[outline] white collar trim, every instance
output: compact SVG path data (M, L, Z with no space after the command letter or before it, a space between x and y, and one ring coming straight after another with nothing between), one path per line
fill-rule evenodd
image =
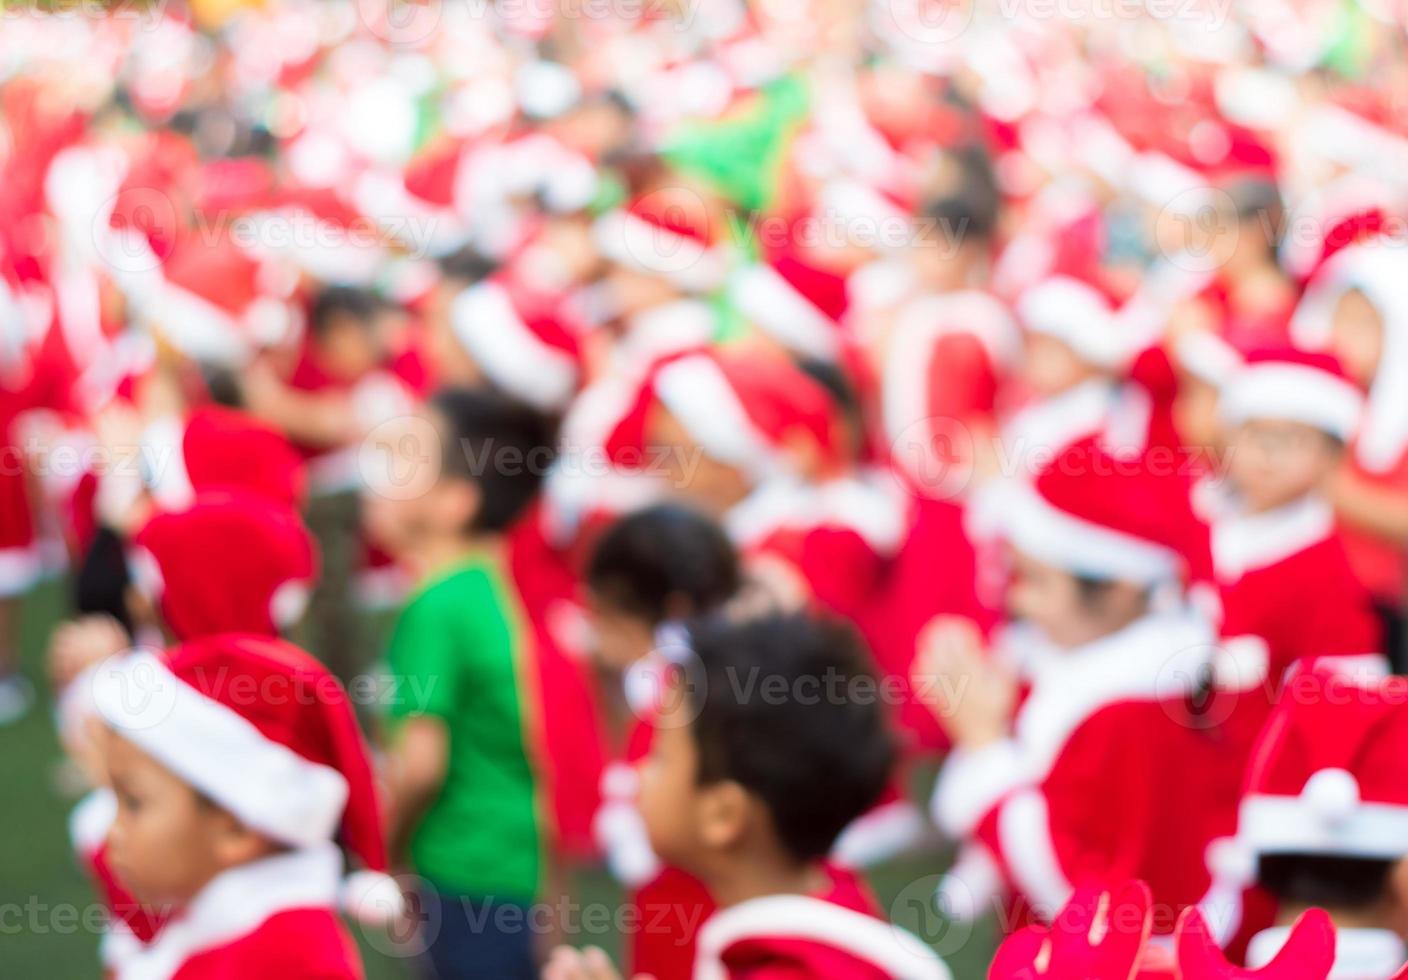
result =
M1237 579L1247 572L1277 563L1328 538L1335 528L1333 510L1327 502L1318 496L1306 496L1269 512L1254 514L1234 514L1216 521L1212 529L1212 550L1218 578L1225 582Z
M306 849L278 854L226 871L212 879L182 912L164 925L150 943L144 944L123 924L115 922L103 946L103 956L114 980L169 980L192 956L249 935L275 914L294 909L317 908L336 909L343 866L342 854L335 844L327 843Z
M700 930L695 975L698 980L723 980L727 976L721 957L730 946L750 939L774 937L812 941L849 953L878 967L897 980L951 980L948 969L931 949L905 930L878 919L814 897L797 895L775 895L750 900L715 913Z

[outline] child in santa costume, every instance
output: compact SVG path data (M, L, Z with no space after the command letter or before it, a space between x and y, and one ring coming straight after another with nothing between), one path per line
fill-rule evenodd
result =
M502 395L480 390L446 387L388 443L391 451L403 454L385 461L386 483L373 486L366 509L373 534L415 574L419 586L397 618L385 656L391 686L386 700L389 792L393 847L404 850L425 884L421 894L438 926L426 935L427 955L438 977L530 978L536 973L531 907L544 881L543 754L533 667L535 634L509 564L507 534L532 501L554 452L549 425L538 413Z
M1330 501L1341 518L1351 564L1372 595L1387 633L1384 650L1401 670L1404 649L1403 608L1405 592L1404 545L1408 540L1408 397L1408 303L1400 286L1408 269L1408 251L1392 240L1377 239L1336 252L1315 274L1291 322L1292 335L1298 345L1325 350L1337 356L1352 379L1368 393L1364 418L1351 444L1346 465L1329 487Z
M875 803L886 786L894 754L893 741L875 699L855 698L853 683L865 675L864 658L849 631L794 614L721 614L690 627L688 650L682 649L642 777L641 810L653 847L662 859L696 874L721 906L700 931L694 977L763 979L802 976L845 978L946 978L949 972L926 945L877 917L873 898L851 876L831 870L823 861L843 828ZM596 980L619 976L598 950L559 949L543 975L549 980Z
M108 853L117 878L142 904L163 910L164 922L146 942L117 920L103 948L107 972L116 980L180 980L256 976L355 980L364 974L354 944L337 914L344 895L358 912L390 920L402 904L397 884L387 876L385 848L369 755L343 688L313 657L282 641L246 635L226 635L180 645L162 657L136 650L97 668L90 691L93 709L105 728L105 760L115 793L116 811L108 836ZM368 869L345 880L342 844Z
M135 536L127 551L131 569L127 600L131 610L125 624L111 617L89 614L60 625L53 634L48 655L51 680L60 693L58 711L61 738L72 759L99 785L78 803L69 820L74 846L114 917L142 941L149 940L160 922L159 911L140 905L113 875L105 841L116 803L105 772L103 744L94 738L87 695L94 673L105 660L128 648L135 634L156 648L165 647L168 637L180 643L230 633L273 638L297 620L317 575L317 558L313 543L294 511L253 495L212 491L198 498L190 508L155 515Z
M1219 411L1226 427L1224 479L1203 496L1211 523L1212 556L1222 605L1221 649L1214 665L1219 686L1237 692L1261 687L1274 696L1287 669L1305 658L1337 658L1344 667L1383 671L1380 627L1367 592L1350 565L1334 511L1319 492L1341 464L1343 448L1358 428L1363 399L1332 356L1291 351L1254 352L1223 386Z
M622 518L603 533L594 550L586 576L597 660L621 677L617 699L625 730L619 760L605 768L602 783L604 801L595 822L598 838L615 877L635 890L631 900L650 927L633 932L629 960L632 970L663 980L684 980L692 974L697 928L714 910L713 900L698 879L675 867L664 867L652 849L636 802L640 771L649 753L669 661L661 649L672 637L670 624L716 610L737 593L741 579L738 560L727 537L709 518L678 505L660 504Z
M924 636L914 682L956 745L940 773L932 807L941 830L970 845L941 888L940 897L955 915L978 915L1004 894L1018 908L1046 920L1083 884L1107 885L1135 876L1148 882L1158 903L1177 906L1197 901L1208 885L1199 862L1219 813L1206 804L1219 793L1234 795L1237 774L1218 762L1218 748L1186 704L1210 655L1212 629L1184 601L1183 586L1193 522L1177 518L1182 486L1138 457L1110 457L1092 440L1072 447L1052 461L1005 515L1014 568L1007 609L1015 619L993 657L985 654L979 632L968 620L937 619Z
M1369 679L1310 669L1291 677L1257 744L1239 808L1236 837L1216 862L1225 877L1239 864L1247 882L1256 884L1279 901L1278 925L1253 935L1247 954L1248 966L1258 968L1273 960L1287 943L1287 925L1306 906L1319 906L1328 911L1338 930L1334 964L1329 976L1335 980L1381 980L1396 975L1408 959L1408 802L1402 745L1408 734L1407 688L1402 678ZM1208 905L1209 923L1223 936L1236 926L1240 910L1235 906Z

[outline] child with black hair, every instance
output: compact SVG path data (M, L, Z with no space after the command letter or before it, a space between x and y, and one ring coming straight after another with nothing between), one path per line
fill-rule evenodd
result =
M701 930L694 976L758 980L789 977L947 978L948 971L927 946L878 917L873 897L854 878L829 866L825 859L842 830L877 801L888 783L897 748L879 702L861 694L867 675L864 653L850 629L798 614L769 613L747 617L719 614L693 624L680 655L641 783L641 808L653 847L666 860L699 876L721 907ZM545 980L607 980L618 975L599 950L578 951L560 948L544 973Z
M1239 864L1279 903L1275 927L1254 934L1247 950L1247 966L1256 970L1272 960L1289 938L1289 925L1310 906L1327 910L1338 930L1331 980L1388 980L1408 961L1408 803L1408 709L1408 682L1396 677L1373 681L1354 679L1317 669L1294 675L1257 744L1240 806L1237 833L1231 846L1213 849L1214 863ZM1240 908L1208 907L1208 921L1229 931L1239 923Z
M655 733L656 707L668 662L658 649L662 626L715 611L737 593L741 579L738 557L722 529L701 513L678 505L660 504L623 517L601 534L586 572L587 593L596 642L595 655L601 665L621 675L624 707L629 714L620 759L602 773L602 804L594 822L595 835L618 879L635 889L630 901L644 920L659 926L633 932L629 959L632 969L662 980L682 980L692 974L697 928L714 909L714 902L700 881L680 869L661 865L648 840L635 797L639 766L645 760Z
M494 393L466 389L442 389L404 435L388 445L405 456L388 461L388 475L423 481L375 488L367 506L371 526L381 543L412 570L419 584L394 627L386 657L392 681L388 704L387 781L392 842L427 883L423 897L439 927L427 936L429 958L438 977L524 978L536 973L528 910L538 893L542 872L541 775L532 665L534 637L506 561L505 534L533 498L554 451L550 426L535 411Z

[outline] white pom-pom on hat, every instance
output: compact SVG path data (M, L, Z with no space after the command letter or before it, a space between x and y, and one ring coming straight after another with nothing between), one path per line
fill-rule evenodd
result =
M374 925L385 925L394 922L404 914L406 905L401 887L395 878L384 873L363 870L354 872L345 877L342 884L340 903L344 912L356 922Z
M1359 785L1354 775L1344 769L1332 768L1315 772L1306 783L1301 795L1311 812L1326 825L1337 825L1352 816L1360 801Z

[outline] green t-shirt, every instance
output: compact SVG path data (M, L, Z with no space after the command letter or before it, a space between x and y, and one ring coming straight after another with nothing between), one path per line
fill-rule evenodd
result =
M530 742L530 639L516 591L506 570L494 556L476 555L425 584L405 607L394 628L386 661L393 681L388 712L393 721L422 714L444 719L450 739L447 775L439 795L422 816L410 839L410 855L416 871L439 890L453 894L532 901L538 893L543 838L538 796L538 778Z

